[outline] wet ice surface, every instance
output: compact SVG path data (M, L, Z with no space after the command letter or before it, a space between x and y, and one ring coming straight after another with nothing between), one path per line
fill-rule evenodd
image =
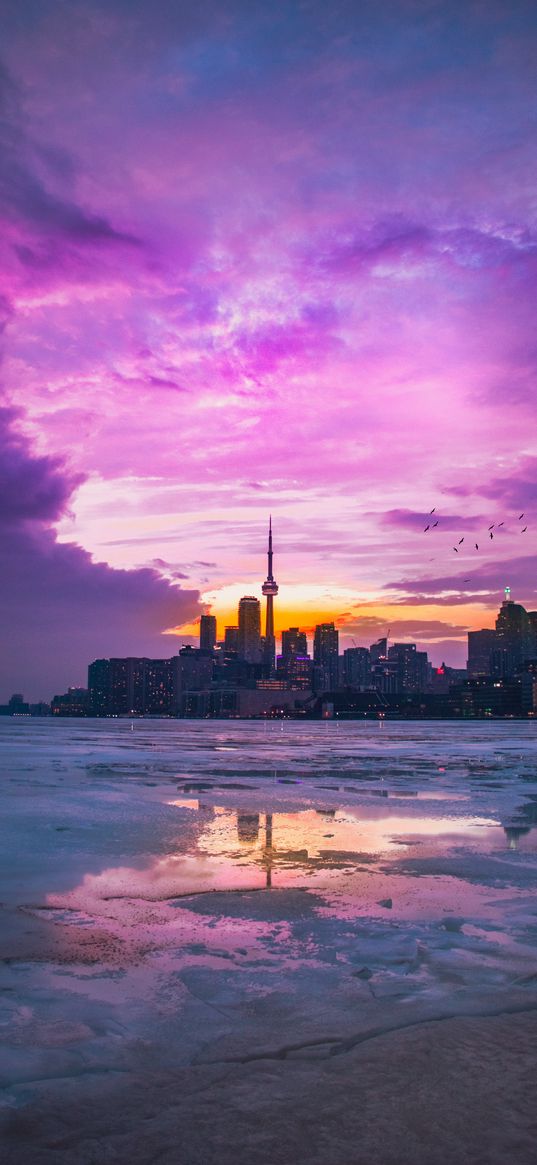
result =
M474 1017L465 1023L529 1025L537 1005L537 752L532 724L365 724L7 721L0 725L4 811L2 821L2 1105L11 1159L54 1161L60 1146L65 1161L106 1161L145 1160L118 1125L118 1112L156 1111L171 1081L188 1100L193 1122L180 1161L227 1161L217 1129L200 1134L199 1096L213 1096L216 1113L238 1104L237 1129L246 1109L263 1122L297 1080L329 1091L329 1079L372 1041L397 1036L446 1017ZM160 1161L174 1160L174 1136L164 1123L151 1129L151 1146ZM266 1133L266 1160L301 1160L293 1151ZM228 1160L250 1161L252 1149L240 1136ZM346 1144L318 1160L349 1161ZM507 1143L502 1151L524 1161L525 1148ZM80 1117L79 1105L92 1096L91 1116ZM92 1124L102 1121L98 1147ZM316 1160L311 1145L303 1160ZM230 1084L216 1083L231 1071Z

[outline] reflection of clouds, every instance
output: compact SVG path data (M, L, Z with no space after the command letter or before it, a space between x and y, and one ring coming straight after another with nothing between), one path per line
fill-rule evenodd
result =
M142 866L118 866L85 875L79 886L61 901L90 911L101 903L125 899L159 902L210 891L249 890L272 886L276 870L278 888L295 886L302 877L335 879L341 875L370 876L379 860L398 859L402 849L419 845L421 858L448 856L455 846L465 845L473 853L491 853L499 847L499 837L505 836L510 849L517 849L521 838L530 832L537 807L532 803L528 809L529 824L522 821L501 827L493 819L474 816L425 817L391 812L386 802L349 809L305 809L294 812L266 813L230 810L221 806L204 806L194 799L179 798L167 803L194 812L200 829L189 853L165 854ZM58 896L50 896L47 901L56 905Z

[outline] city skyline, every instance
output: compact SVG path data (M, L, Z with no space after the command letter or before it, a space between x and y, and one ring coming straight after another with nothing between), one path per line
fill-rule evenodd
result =
M493 629L468 630L466 667L457 669L443 661L439 667L413 640L389 640L390 632L369 645L346 647L334 621L316 624L310 646L305 629L295 626L281 630L280 651L274 632L273 601L279 590L273 575L272 517L268 519L267 578L261 588L265 601L264 624L260 600L253 594L239 598L235 624L227 624L219 638L217 617L205 612L199 619L197 644L187 643L172 657L116 656L111 652L88 665L88 686L69 685L65 694L56 694L50 703L14 694L0 708L1 715L32 715L89 716L146 715L246 718L259 715L324 716L325 701L337 700L340 709L334 715L410 715L409 698L414 716L536 715L537 708L537 610L528 611L514 600L508 584Z
M39 694L80 678L91 653L165 655L196 631L200 615L210 608L225 626L241 595L256 593L265 516L272 512L282 565L275 629L335 620L342 636L364 645L385 632L419 642L435 660L463 664L467 629L490 627L505 583L528 609L535 607L536 571L533 518L537 489L534 309L537 244L534 128L536 12L528 0L474 4L381 1L377 6L286 2L271 9L260 0L192 3L86 0L67 5L4 0L0 79L3 165L0 306L2 324L0 438L3 473L0 601L5 626L0 686Z

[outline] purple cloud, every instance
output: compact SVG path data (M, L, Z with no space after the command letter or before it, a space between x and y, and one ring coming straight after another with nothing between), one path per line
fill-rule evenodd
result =
M473 602L481 603L485 606L497 606L502 596L502 587L510 585L513 598L532 608L537 604L537 555L529 555L479 564L478 560L468 572L413 579L403 579L385 584L385 590L395 590L403 593L403 602L450 605Z
M433 525L437 523L437 528L440 534L445 530L473 530L483 524L483 520L475 517L464 517L460 515L446 514L439 508L435 508L435 512L431 514L429 511L418 512L405 509L394 509L386 512L379 517L383 525L410 530L423 531L427 525L432 529Z
M32 456L26 441L12 431L13 410L2 410L0 414L0 463L2 467L2 538L0 544L0 568L4 629L0 679L4 699L14 690L23 690L31 699L46 698L70 684L85 684L87 662L98 656L127 655L170 656L176 648L176 640L161 636L165 629L196 617L200 612L198 591L185 591L166 581L154 569L116 570L104 563L96 563L80 546L59 543L50 523L61 516L78 480L66 472L58 458Z

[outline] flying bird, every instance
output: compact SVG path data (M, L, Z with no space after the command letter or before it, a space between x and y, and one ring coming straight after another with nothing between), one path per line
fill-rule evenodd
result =
M464 535L459 541L458 545L460 545L464 540Z
M519 516L518 520L520 520L524 517L524 513L521 513Z
M435 511L436 507L432 507L434 508L430 511L430 514L433 514Z
M457 553L459 553L458 549L454 545L453 550Z
M434 528L438 526L438 520L434 522L432 528Z
M498 528L499 528L504 525L504 521L503 521L499 523L498 524Z
M424 530L424 532L426 532L431 528L429 527L431 526L427 525Z
M466 583L470 582L472 580L469 578L465 579L464 578L463 582Z
M489 535L490 539L493 539L494 536L491 531Z
M493 529L495 524L493 524L495 523L491 524L488 528L489 531Z
M521 533L525 532L526 531L528 527L526 525L521 531Z
M475 549L478 550L479 548L479 546L476 542L475 544Z

